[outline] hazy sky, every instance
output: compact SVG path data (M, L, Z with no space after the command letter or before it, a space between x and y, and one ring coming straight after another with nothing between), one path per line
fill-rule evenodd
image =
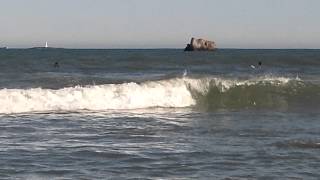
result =
M233 48L320 48L320 0L0 0L0 46L23 47L42 46L48 40L49 45L58 47L91 48L183 48L191 37L200 37L216 41L218 47Z

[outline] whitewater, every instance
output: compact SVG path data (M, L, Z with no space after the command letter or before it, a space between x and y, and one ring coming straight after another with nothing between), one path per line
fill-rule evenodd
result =
M215 77L197 78L187 78L189 77L167 79L156 81L150 81L139 83L134 82L118 84L111 84L84 86L68 87L56 90L50 89L35 88L29 89L0 89L0 104L4 104L0 108L0 112L5 114L14 113L54 111L101 110L114 110L135 109L161 107L164 108L174 108L191 107L197 105L197 97L194 96L195 93L203 96L207 95L212 87L216 87L222 93L236 87L253 86L259 84L264 84L269 83L275 86L284 86L289 82L298 79L293 79L282 77L275 77L263 76L246 80L228 79ZM234 97L235 99L240 97Z

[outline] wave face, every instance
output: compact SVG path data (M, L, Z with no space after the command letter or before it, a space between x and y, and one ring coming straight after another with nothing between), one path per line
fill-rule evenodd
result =
M282 110L288 110L286 109L302 106L311 106L317 105L316 108L320 103L320 86L309 82L305 82L297 78L292 79L283 77L262 77L240 81L214 78L214 79L205 80L205 88L194 89L194 87L190 87L193 97L193 98L197 100L197 106L202 109L210 110L221 109L257 108L268 108Z
M52 111L100 110L110 110L133 109L158 107L169 108L175 107L179 108L184 107L194 107L209 110L225 108L243 108L254 107L263 108L267 107L274 108L287 108L296 103L320 103L320 89L318 85L306 83L298 79L293 79L281 77L260 77L247 80L240 80L209 77L205 78L178 78L156 81L150 81L142 83L134 83L112 84L65 88L56 90L36 88L32 89L4 89L0 90L0 113L7 114L16 113Z

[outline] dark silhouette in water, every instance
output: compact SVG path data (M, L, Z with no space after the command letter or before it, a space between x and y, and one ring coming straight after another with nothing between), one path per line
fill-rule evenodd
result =
M262 64L262 62L260 60L258 63L258 67L261 68ZM253 65L251 65L249 66L253 69L256 69L257 67Z
M55 68L59 68L60 66L58 62L55 62L54 65Z

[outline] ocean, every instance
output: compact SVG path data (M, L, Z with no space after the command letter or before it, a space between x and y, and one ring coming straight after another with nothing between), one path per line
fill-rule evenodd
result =
M213 52L185 52L179 49L122 49L118 50L88 49L0 49L0 179L167 179L320 179L320 50L271 50L219 49Z

